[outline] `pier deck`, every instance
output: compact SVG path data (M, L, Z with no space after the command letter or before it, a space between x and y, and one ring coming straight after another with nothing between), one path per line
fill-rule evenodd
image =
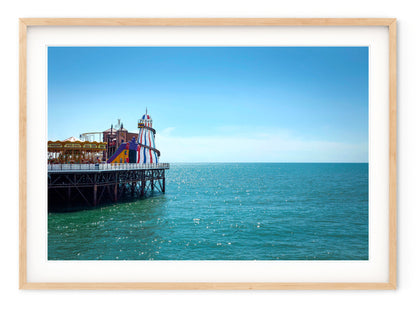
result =
M140 198L156 191L165 192L165 170L170 168L169 163L148 164L125 163L121 164L48 164L48 206L50 211L57 211L64 209L73 204L82 204L90 206L95 206L105 202L116 202L120 199L127 198Z

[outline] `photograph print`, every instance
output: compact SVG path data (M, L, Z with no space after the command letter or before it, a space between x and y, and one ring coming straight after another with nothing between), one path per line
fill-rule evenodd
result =
M267 260L271 261L310 260L369 260L368 142L369 71L368 46L322 47L50 47L48 51L48 207L48 260Z

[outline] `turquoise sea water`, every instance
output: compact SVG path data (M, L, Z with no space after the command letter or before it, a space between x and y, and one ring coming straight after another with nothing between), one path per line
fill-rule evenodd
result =
M167 172L166 193L141 200L103 206L97 209L66 213L48 213L48 260L368 260L368 163L347 164L251 163L226 163L202 164L173 164Z

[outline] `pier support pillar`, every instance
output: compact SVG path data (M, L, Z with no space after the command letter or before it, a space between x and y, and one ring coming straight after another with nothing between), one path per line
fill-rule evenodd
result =
M118 186L117 182L114 186L114 202L117 202L118 197L117 199L118 192L117 189L118 191L117 187Z
M146 183L145 179L142 179L140 187L140 196L143 197L145 192L145 187Z
M165 170L162 170L162 193L165 193Z
M96 184L94 184L93 191L93 206L96 206L97 204L97 188L98 188Z

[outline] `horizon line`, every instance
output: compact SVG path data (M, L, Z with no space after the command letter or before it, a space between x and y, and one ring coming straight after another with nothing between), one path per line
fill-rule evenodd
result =
M259 161L255 162L240 161L232 162L224 162L212 161L208 161L202 162L204 161L194 162L182 162L178 161L172 162L165 162L161 161L160 163L181 164L196 164L200 163L202 164L211 163L215 164L215 163L220 164L224 164L245 163L249 164L256 163L262 163L275 164L273 163L280 164L369 164L369 162L318 162L299 162L301 161L294 162L290 162L286 161L282 162Z

